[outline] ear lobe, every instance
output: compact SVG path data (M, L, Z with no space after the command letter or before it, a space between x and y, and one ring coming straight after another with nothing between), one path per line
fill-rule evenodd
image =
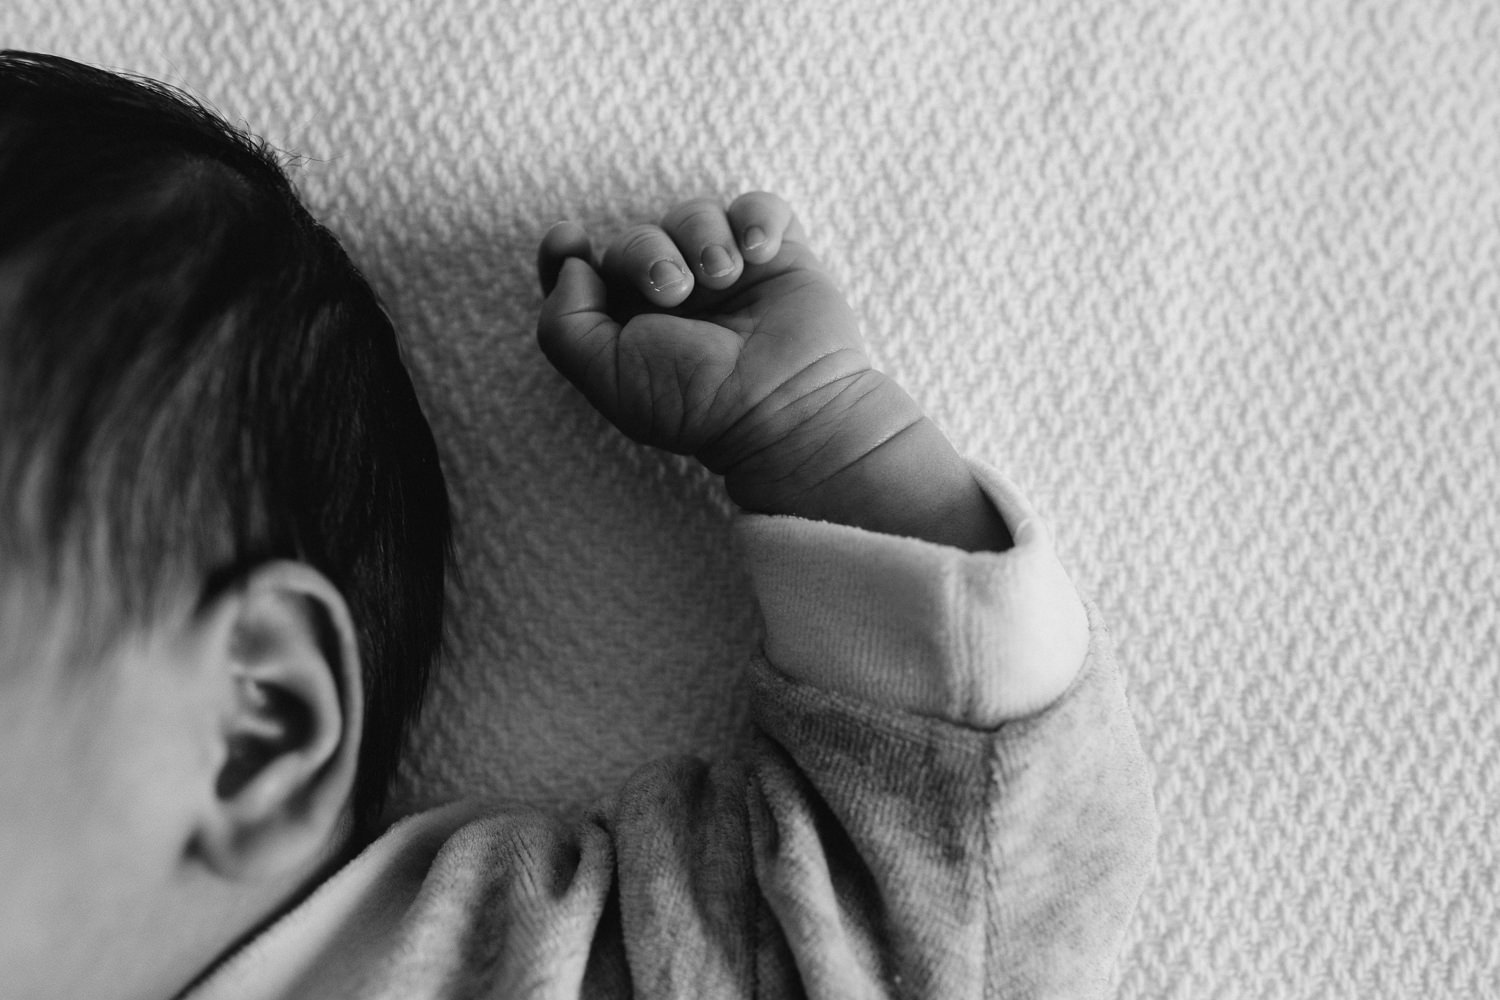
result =
M209 867L225 876L240 879L310 872L337 851L346 837L362 724L363 697L355 636L346 603L327 578L301 563L275 562L260 565L249 573L241 586L222 595L208 611L210 654L222 669L220 727L216 740L221 752L206 810L194 840L194 850Z

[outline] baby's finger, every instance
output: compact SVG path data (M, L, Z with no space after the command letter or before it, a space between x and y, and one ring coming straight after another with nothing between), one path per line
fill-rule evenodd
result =
M537 262L538 275L544 295L551 295L564 261L569 257L577 257L589 262L592 258L588 236L580 224L565 220L553 225L544 236L538 247Z
M801 241L803 237L801 225L786 202L777 195L762 190L741 194L730 206L727 213L730 225L738 238L741 251L746 262L756 264L765 263L773 259L786 239Z
M610 393L615 382L613 341L620 335L620 325L606 312L607 294L603 281L586 260L568 256L560 262L553 276L553 285L542 305L537 326L537 341L544 354L561 373L577 386L593 404L602 408L610 404Z
M673 240L694 271L696 281L704 287L716 290L727 288L739 279L743 266L730 225L721 203L713 199L699 198L678 204L668 211L661 221L661 227Z
M642 224L633 227L614 241L605 253L602 267L606 280L613 284L623 284L636 291L652 306L660 308L680 305L695 287L693 275L674 241L658 226Z

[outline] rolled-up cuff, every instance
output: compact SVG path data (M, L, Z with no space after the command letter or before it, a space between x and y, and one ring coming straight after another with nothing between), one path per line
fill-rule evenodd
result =
M1077 675L1089 646L1089 625L1083 604L1054 552L1050 530L1011 483L986 464L970 460L972 473L1011 531L1015 545L1006 551L974 553L922 540L876 533L854 527L793 517L741 514L736 527L765 625L764 653L774 667L796 680L875 703L978 728L989 728L1036 712L1058 699Z

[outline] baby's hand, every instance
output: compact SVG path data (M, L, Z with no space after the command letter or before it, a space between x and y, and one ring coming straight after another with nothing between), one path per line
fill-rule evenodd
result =
M596 271L586 233L574 223L559 223L544 236L539 252L539 273L546 298L538 324L538 343L552 363L615 425L632 439L696 458L723 477L731 499L747 510L821 518L959 543L951 525L916 531L932 518L952 520L954 504L990 512L968 520L988 532L967 547L1004 547L1010 539L955 452L902 388L870 366L855 317L805 242L801 225L780 197L758 191L741 196L726 210L712 200L693 200L676 206L656 225L637 225L611 244Z
M581 228L568 222L555 226L543 239L538 267L548 296L539 325L539 344L550 359L608 419L634 440L699 458L709 469L724 475L732 500L749 509L780 512L791 495L837 470L810 459L832 439L851 433L840 425L862 395L878 390L885 377L871 369L853 313L803 241L802 227L779 196L753 192L737 198L727 211L712 200L687 201L670 210L657 225L637 225L613 242L603 256L602 276L587 265L590 244ZM866 449L900 430L901 414L860 436Z

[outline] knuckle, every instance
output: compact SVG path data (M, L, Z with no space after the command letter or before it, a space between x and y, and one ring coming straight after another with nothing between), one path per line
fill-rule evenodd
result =
M675 206L667 212L662 221L662 227L666 229L697 229L722 226L724 217L724 210L718 202L712 199L704 197L687 200Z
M620 236L616 244L619 256L628 259L655 254L659 255L671 244L658 227L642 224L632 227Z
M773 193L762 190L753 190L740 195L735 201L734 206L737 210L773 214L785 208L785 202L778 196Z

